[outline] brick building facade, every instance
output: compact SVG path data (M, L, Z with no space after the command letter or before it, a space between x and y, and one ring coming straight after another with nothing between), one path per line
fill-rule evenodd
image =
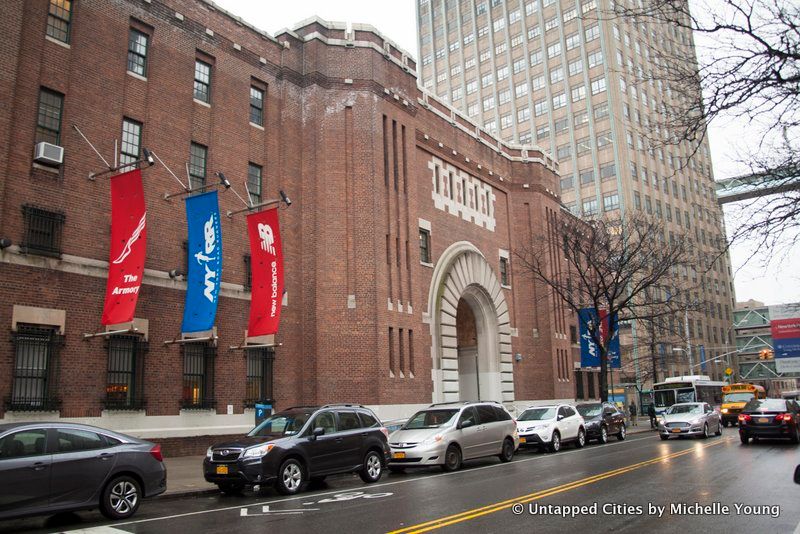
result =
M0 26L5 36L0 55L0 184L0 324L9 342L0 345L0 420L73 418L155 439L241 432L251 423L253 398L272 398L276 407L341 401L374 405L383 419L406 415L421 403L479 397L513 403L575 396L569 314L515 268L513 251L532 236L544 233L559 207L556 164L544 153L504 144L418 89L413 60L371 27L334 24L312 19L273 38L204 0L82 0L67 2L8 0ZM108 160L121 138L119 158L134 157L146 146L180 176L210 183L221 170L242 194L247 180L255 198L270 199L282 188L295 203L280 212L286 279L284 306L275 350L229 350L245 341L249 302L246 229L243 216L223 217L223 280L216 325L216 344L164 345L179 335L186 282L173 272L185 270L185 217L181 199L163 199L178 186L160 164L143 170L149 237L145 274L136 312L137 333L84 340L84 334L99 331L107 269L110 211L108 179L87 177L103 165L72 125L76 125ZM53 168L33 162L33 147L40 140L64 147L64 164ZM220 191L220 212L242 207L232 193Z

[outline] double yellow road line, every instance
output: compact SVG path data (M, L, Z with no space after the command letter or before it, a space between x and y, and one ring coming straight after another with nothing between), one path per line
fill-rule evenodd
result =
M497 512L508 509L517 504L526 504L550 496L594 483L599 481L617 476L652 465L690 454L696 451L697 446L674 453L664 455L585 478L500 502L469 510L463 512L392 531L387 534L423 533ZM720 439L708 444L698 446L704 449L727 442L729 439Z

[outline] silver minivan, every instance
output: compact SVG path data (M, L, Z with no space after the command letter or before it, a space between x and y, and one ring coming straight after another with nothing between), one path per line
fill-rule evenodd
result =
M401 428L390 435L389 442L391 453L389 468L391 472L401 472L410 467L422 467L439 465L445 472L459 469L463 460L492 456L498 456L502 462L511 461L519 443L516 422L500 403L483 401L434 404L411 417Z

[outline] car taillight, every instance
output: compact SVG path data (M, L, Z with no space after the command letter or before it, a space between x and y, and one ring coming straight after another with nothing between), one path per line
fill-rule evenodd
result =
M386 437L388 441L389 433L389 432L387 428L385 427L381 427L380 430Z
M157 461L162 462L163 462L163 457L160 444L156 444L151 448L149 452Z
M775 421L791 422L792 420L792 414L788 413L782 413L784 414L779 414L775 416Z
M751 421L751 416L747 414L740 414L738 417L738 421L741 423L746 423Z

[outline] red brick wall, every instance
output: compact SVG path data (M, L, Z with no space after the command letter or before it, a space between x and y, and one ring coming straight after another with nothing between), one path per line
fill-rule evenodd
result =
M44 39L47 2L6 1L0 27L5 37L0 47L0 87L11 103L0 108L0 229L15 245L23 241L22 203L64 212L63 254L107 261L110 217L108 180L87 180L88 173L102 169L98 159L71 127L75 123L109 159L124 116L144 123L143 146L153 149L181 178L192 140L209 146L208 174L222 170L242 194L249 161L263 166L265 199L284 189L295 203L281 212L288 304L283 310L275 370L276 406L342 401L382 404L425 402L431 400L430 326L423 322L433 270L419 263L418 217L431 221L433 262L453 242L465 240L475 244L497 271L499 249L513 250L531 233L543 232L544 206L558 210L558 201L544 190L556 191L557 176L539 163L512 161L419 104L415 76L371 48L330 46L319 40L303 42L288 34L269 39L199 1L85 0L75 3L70 49ZM0 264L0 328L9 326L13 303L67 310L66 342L61 359L62 416L96 416L100 413L107 359L101 339L84 342L81 334L98 330L105 279L61 272L57 261L48 269ZM504 290L516 336L512 348L525 356L515 367L516 398L570 397L572 384L554 381L554 349L570 347L568 341L554 339L549 309L535 301L536 288L512 267L512 290ZM181 349L162 345L179 334L183 291L143 285L136 316L150 320L150 346L145 381L148 415L177 414L181 391ZM167 172L158 166L144 170L149 239L146 268L160 272L182 267L185 218L181 200L163 201L163 194L179 189ZM496 227L492 232L433 207L428 162L434 154L494 186ZM217 406L234 405L237 414L243 410L245 368L243 354L226 348L242 342L249 301L221 296L217 319L219 346L215 377ZM61 138L67 157L59 175L33 169L31 157L40 85L66 94ZM222 220L225 283L243 284L247 241L243 216ZM152 27L146 82L125 74L128 34L131 17ZM413 330L414 378L389 378L388 328ZM214 58L210 109L192 100L194 60L199 51ZM248 125L250 79L267 84L265 129ZM398 191L394 187L394 150L391 138L389 187L385 186L382 123L385 114L391 136L393 120L397 125ZM0 344L0 400L10 395L13 355L11 342ZM221 212L242 206L231 193L221 192ZM386 261L386 233L391 239L390 265ZM394 300L395 312L387 310L387 297ZM355 295L355 308L348 307L348 295ZM394 239L401 241L399 263ZM403 313L395 309L402 294Z

